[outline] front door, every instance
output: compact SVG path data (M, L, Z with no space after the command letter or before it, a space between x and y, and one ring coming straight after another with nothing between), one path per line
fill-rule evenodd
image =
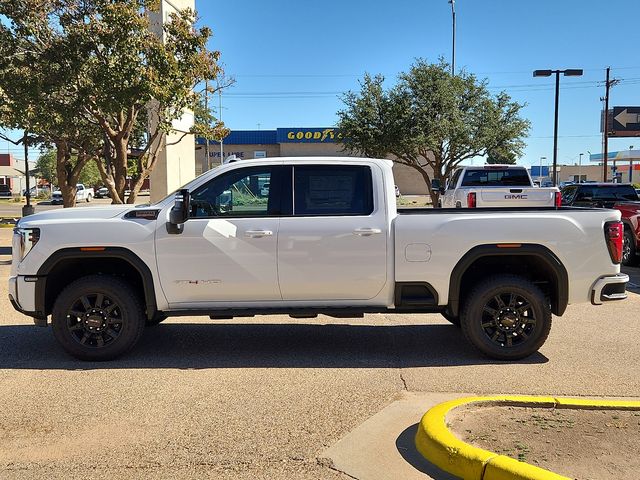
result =
M290 182L281 166L270 166L237 168L223 173L191 192L190 217L185 223L182 234L169 234L164 225L159 225L156 234L156 251L159 274L163 291L172 308L199 308L214 307L219 303L281 300L277 274L277 246L281 207L282 189L280 185L283 181Z

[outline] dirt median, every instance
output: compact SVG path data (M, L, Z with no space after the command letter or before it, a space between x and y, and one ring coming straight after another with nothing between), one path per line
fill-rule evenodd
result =
M458 438L472 445L534 465L568 477L583 480L607 479L624 480L638 480L640 470L640 411L558 409L506 406L486 406L474 404L453 409L447 417L448 426Z

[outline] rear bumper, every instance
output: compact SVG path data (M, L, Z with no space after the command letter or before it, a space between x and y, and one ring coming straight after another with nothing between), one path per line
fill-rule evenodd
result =
M616 275L603 277L597 280L592 288L591 295L591 303L594 305L599 305L609 301L622 300L627 298L626 289L626 285L630 278L625 274L618 274Z

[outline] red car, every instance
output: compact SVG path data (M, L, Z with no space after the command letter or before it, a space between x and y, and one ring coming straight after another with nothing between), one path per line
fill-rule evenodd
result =
M597 208L612 208L621 211L624 225L623 259L621 264L629 266L637 264L640 251L640 198L631 184L603 183L584 183L566 186L562 190L562 205Z

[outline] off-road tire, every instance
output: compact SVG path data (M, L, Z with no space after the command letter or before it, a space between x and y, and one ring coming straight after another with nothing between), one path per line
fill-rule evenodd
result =
M141 301L130 284L121 278L108 275L91 275L80 278L69 285L63 290L55 301L52 313L52 324L54 336L68 354L78 359L90 361L102 361L114 359L131 350L138 341L145 327L145 316Z
M472 290L463 304L461 315L461 325L464 336L471 344L488 357L501 360L517 360L525 358L539 350L546 340L550 332L552 320L550 303L538 286L521 277L513 275L497 275L485 279ZM498 298L502 300L503 308L498 301Z

